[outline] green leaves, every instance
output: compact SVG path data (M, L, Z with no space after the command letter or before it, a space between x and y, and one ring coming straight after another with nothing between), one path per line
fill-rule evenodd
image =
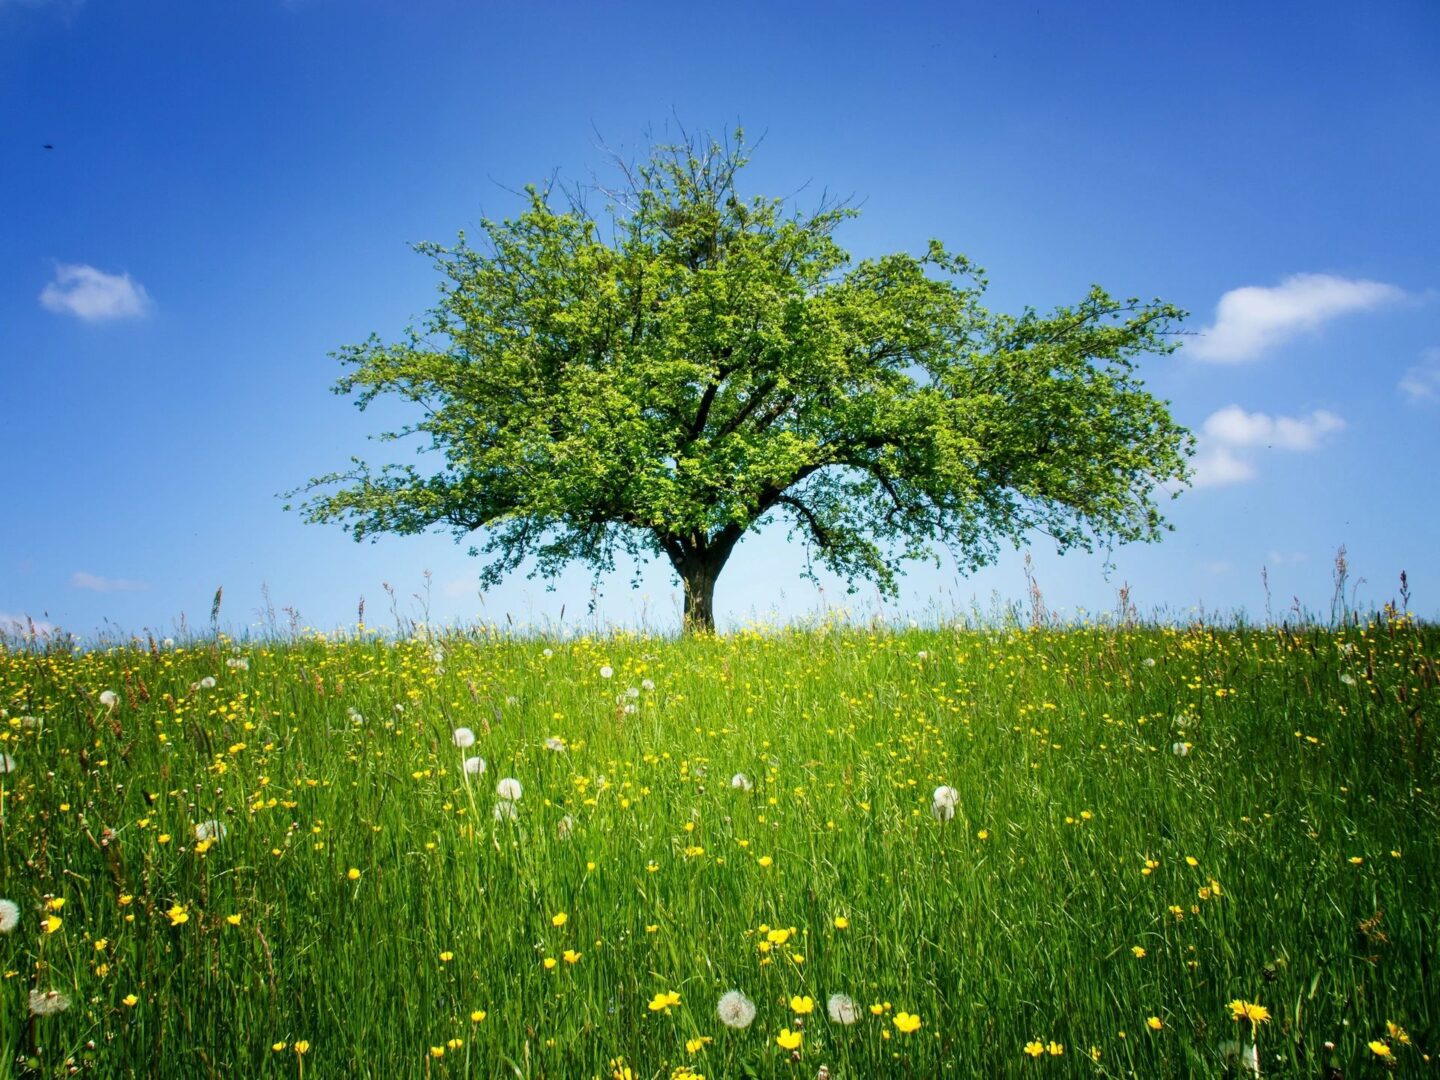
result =
M855 211L831 204L808 216L789 212L780 200L740 198L734 182L746 159L742 140L737 147L662 146L615 191L606 233L577 199L557 210L549 193L530 187L525 211L512 221L483 221L484 246L420 244L442 275L440 299L421 330L392 345L373 337L336 354L347 370L335 387L363 408L385 394L414 404L419 418L380 439L416 438L442 462L427 476L411 466L334 474L311 481L307 520L343 522L357 538L443 526L461 535L483 530L491 583L534 557L536 572L549 575L573 559L608 570L617 552L666 555L686 581L713 580L740 535L766 520L783 517L832 571L891 589L902 562L946 545L966 567L985 563L1001 545L1040 528L1065 547L1157 538L1164 526L1152 497L1160 486L1185 480L1189 438L1133 373L1138 355L1171 351L1170 335L1185 314L1162 302L1115 301L1097 286L1075 307L1010 316L990 314L980 303L985 280L966 260L931 240L923 257L898 253L853 264L832 234Z

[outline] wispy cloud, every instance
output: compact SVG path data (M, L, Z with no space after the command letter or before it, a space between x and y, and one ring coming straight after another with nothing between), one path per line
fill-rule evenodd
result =
M1194 475L1192 485L1197 488L1226 486L1253 480L1260 474L1252 456L1245 452L1263 448L1300 452L1316 451L1329 437L1346 428L1345 420L1328 410L1317 410L1303 417L1273 416L1258 412L1248 412L1238 405L1230 405L1211 414L1204 422L1198 441L1198 452L1193 464Z
M1426 349L1422 354L1420 362L1409 368L1399 382L1398 387L1411 402L1426 403L1440 402L1440 347Z
M77 571L71 575L70 583L73 588L105 593L118 592L142 591L150 588L149 583L130 579L108 578L82 571Z
M58 628L50 622L42 620L35 620L26 615L19 615L6 612L0 612L0 634L15 636L22 636L27 635L33 631L38 636L44 637L54 635Z
M1266 564L1277 566L1289 564L1296 564L1308 560L1308 555L1303 552L1285 552L1274 550L1267 553Z
M151 302L146 289L127 274L110 274L86 264L58 264L54 281L45 286L39 297L42 306L53 312L73 315L86 321L97 321L142 317L150 310Z
M1346 425L1342 418L1326 410L1316 410L1308 417L1295 418L1247 412L1238 405L1230 405L1213 413L1204 423L1203 434L1219 443L1234 447L1253 447L1260 446L1296 451L1315 450L1327 436L1344 429Z
M1407 294L1397 286L1369 280L1348 279L1332 275L1306 273L1287 277L1277 286L1248 286L1226 291L1217 305L1214 323L1186 346L1186 354L1206 361L1235 362L1253 359L1264 351L1345 314L1371 310L1404 299Z

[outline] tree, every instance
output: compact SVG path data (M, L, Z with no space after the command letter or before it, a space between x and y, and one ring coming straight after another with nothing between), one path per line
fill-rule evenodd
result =
M854 209L827 201L805 214L778 199L741 197L735 181L749 157L740 133L734 142L662 146L636 167L619 162L623 184L606 191L603 219L587 210L583 191L528 187L524 212L512 220L482 222L483 245L417 245L443 275L438 305L396 344L373 337L334 354L348 369L334 387L363 409L385 394L413 404L419 418L379 439L420 438L444 463L423 472L415 463L353 467L309 482L306 520L343 522L356 539L448 527L460 537L482 531L487 588L533 558L532 575L554 576L570 560L610 572L617 554L667 557L683 585L686 630L712 630L715 582L743 535L782 518L821 564L851 582L868 579L892 595L904 561L948 548L963 569L976 569L1034 529L1050 535L1062 549L1158 538L1166 527L1153 495L1187 478L1191 439L1134 373L1137 356L1172 351L1183 312L1161 301L1116 300L1096 286L1077 304L1050 313L992 314L979 304L986 282L978 268L934 240L922 256L901 253L853 262L834 237Z

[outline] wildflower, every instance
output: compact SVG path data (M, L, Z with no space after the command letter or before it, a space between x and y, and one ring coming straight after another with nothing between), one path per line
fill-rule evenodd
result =
M1023 1052L1033 1058L1039 1058L1044 1054L1045 1050L1044 1046L1040 1041L1033 1040L1026 1043Z
M1353 865L1360 865L1364 862L1363 857L1357 856L1351 856L1348 861Z
M499 781L496 788L496 793L500 799L511 802L518 801L522 798L523 790L521 783L515 778L507 777Z
M1176 756L1183 757L1188 755L1192 746L1189 742L1181 741L1177 741L1172 744L1171 751Z
M918 1016L902 1011L893 1016L893 1023L900 1032L906 1034L913 1033L921 1027L922 1023Z
M1403 1027L1387 1019L1386 1024L1389 1037L1403 1045L1409 1045L1411 1041L1410 1037Z
M439 953L439 958L442 963L449 963L454 959L454 955L452 951L446 950Z
M834 925L836 929L841 930L847 929L850 926L849 919L842 915L840 916L836 916L834 920Z
M113 690L107 689L100 692L98 699L101 705L108 709L114 710L118 703L118 696Z
M29 1013L35 1017L55 1015L68 1009L70 1002L67 996L58 990L38 991L33 989L29 993Z
M545 957L542 962L544 969L548 971L555 969L559 963L554 957Z
M724 1025L733 1029L742 1029L748 1027L755 1018L756 1008L752 1001L738 990L732 990L722 995L717 1005L717 1015Z
M938 820L944 822L953 819L959 795L956 789L947 785L941 785L934 790L932 801L932 815Z
M814 1004L813 999L808 996L792 996L789 1003L791 1009L798 1015L807 1015L813 1012Z
M189 921L190 916L185 907L177 902L166 912L171 922L172 927L179 926Z
M564 739L558 736L551 736L545 739L544 745L547 750L554 752L562 752L566 750L566 744Z
M763 868L769 868L773 863L773 857L766 855L758 858L757 863Z
M680 1004L680 994L675 992L657 992L652 998L648 1005L649 1010L653 1012L664 1011L668 1013L669 1009Z
M776 1042L782 1049L789 1050L795 1050L800 1047L802 1040L802 1035L800 1031L787 1029L781 1031L776 1038Z
M752 791L753 785L751 780L743 773L738 772L731 778L730 785L732 788L746 792Z
M1145 957L1147 951L1142 947L1137 945L1132 947L1131 950L1136 959Z
M199 680L198 685L200 688L207 689L213 689L216 685L216 679L212 676L206 676Z
M1162 1029L1164 1025L1160 1018L1156 1016L1149 1016L1146 1021L1147 1027L1154 1031L1158 1031Z
M827 1002L827 1012L832 1022L847 1025L855 1023L860 1017L859 1007L855 1001L845 994L838 993L832 995Z
M599 674L602 679L609 679L613 677L614 672L612 667L609 664L600 666Z
M1192 868L1196 868L1199 864L1197 859L1192 856L1185 856L1186 865Z
M566 949L563 954L563 959L569 964L573 964L578 963L582 956L581 953L571 949Z
M227 833L227 828L223 823L214 819L195 824L194 831L197 841L202 842L223 840Z
M0 899L0 933L8 934L14 931L18 925L20 914L19 906L13 901L8 899Z
M54 915L50 915L41 921L41 927L46 934L53 934L60 930L63 924L61 917Z
M351 881L358 881L362 876L361 872L358 868L352 867L347 870L347 879Z
M310 1047L310 1043L306 1040L301 1039L295 1042L293 1046L294 1052L298 1055L303 1055L307 1053Z
M1228 1007L1231 1011L1233 1021L1247 1020L1253 1025L1263 1024L1270 1020L1270 1014L1267 1007L1258 1004L1236 999L1228 1003Z
M241 925L242 917L240 914L231 914L226 916L226 922L233 927L237 927Z
M568 914L562 911L552 916L551 920L552 926L558 928L564 926L568 920Z
M1064 1052L1064 1045L1052 1040L1046 1047L1048 1053L1052 1056L1061 1056Z
M1382 1041L1377 1040L1373 1040L1368 1043L1368 1048L1378 1057L1383 1059L1391 1057L1393 1053L1389 1045ZM32 992L32 1012L33 1010L33 1004L34 992Z
M712 1038L708 1036L697 1036L686 1041L686 1052L692 1055L700 1052L707 1045L713 1042Z
M472 1023L478 1023L482 1022L486 1019L487 1013L485 1010L475 1010L470 1013L470 1019Z
M463 766L463 771L468 775L479 775L485 772L487 765L483 758L475 756L464 759Z
M272 1044L272 1052L279 1053L287 1049L288 1044L282 1041L278 1041Z
M459 748L463 749L473 746L476 740L473 730L467 727L457 727L452 733L452 738L455 745Z
M127 995L122 999L122 1003L128 1008L132 1008L139 1003L139 997L132 993Z
M656 685L652 679L646 678L641 681L641 688L645 691L649 692L654 690Z

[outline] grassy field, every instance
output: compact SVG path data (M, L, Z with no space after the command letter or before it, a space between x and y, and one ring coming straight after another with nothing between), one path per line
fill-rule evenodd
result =
M873 632L843 629L676 641L627 637L551 642L484 633L394 643L377 639L144 644L87 653L0 649L0 844L0 1016L0 1075L159 1077L711 1077L1062 1076L1253 1076L1294 1076L1432 1075L1439 1046L1440 793L1440 633L1393 618L1337 632L1192 628Z

